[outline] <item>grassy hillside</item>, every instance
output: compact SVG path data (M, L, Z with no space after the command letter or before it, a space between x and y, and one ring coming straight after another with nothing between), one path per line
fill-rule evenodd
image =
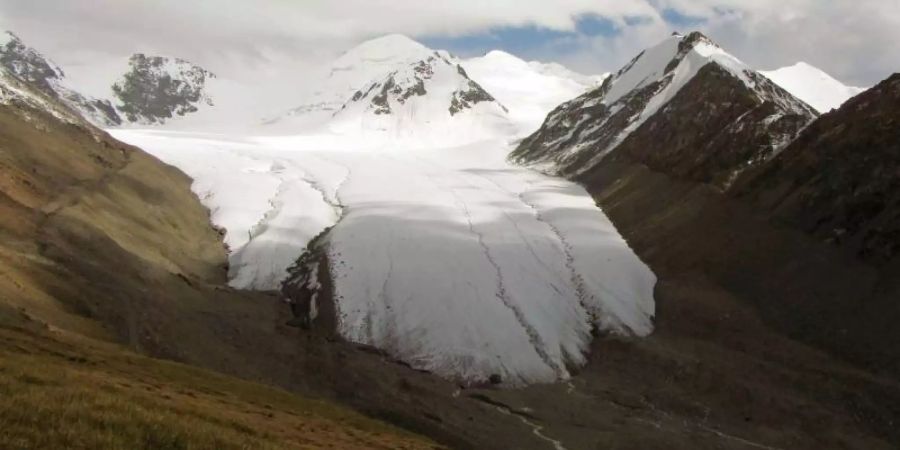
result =
M0 334L0 448L84 448L171 449L208 448L226 449L353 448L412 449L439 448L431 442L326 402L303 398L284 391L238 380L181 364L167 362L136 355L107 344L25 328L2 327Z
M216 339L204 339L219 322L212 313L236 316L240 323L254 324L255 310L270 311L273 298L264 294L236 292L225 287L226 255L219 233L210 226L207 211L190 191L191 180L178 170L81 122L70 123L14 100L0 106L0 448L164 448L433 448L432 443L324 401L317 401L184 365L139 356L131 350L181 360L180 343L219 363L216 368L252 366L253 362L227 356ZM234 371L254 380L265 378L265 367ZM276 346L260 338L251 353ZM161 337L172 337L168 346L160 343ZM288 345L290 336L277 342ZM290 369L290 359L280 362Z

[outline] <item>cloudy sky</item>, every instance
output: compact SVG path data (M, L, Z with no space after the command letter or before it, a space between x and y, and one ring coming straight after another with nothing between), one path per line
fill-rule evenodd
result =
M771 69L803 60L820 67L847 84L869 86L900 69L900 0L457 0L450 2L367 0L0 0L0 26L10 29L64 67L74 67L142 51L183 57L219 69L271 70L274 61L291 62L297 78L302 78L304 68L322 63L361 40L387 33L404 33L436 48L444 48L464 56L476 55L498 47L525 58L559 62L587 74L615 70L641 49L658 41L674 31L702 30L732 53L758 69Z

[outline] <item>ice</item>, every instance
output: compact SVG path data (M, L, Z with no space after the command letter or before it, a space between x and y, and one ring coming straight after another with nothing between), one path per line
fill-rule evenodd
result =
M376 346L414 367L465 382L484 382L496 374L511 386L569 378L569 369L583 364L594 330L641 336L652 332L654 274L639 260L585 190L575 184L508 163L511 142L557 103L587 90L595 79L576 75L561 67L529 63L497 51L460 69L460 61L445 52L431 50L403 36L392 35L364 43L337 59L307 105L256 133L217 134L133 129L111 131L115 137L141 147L193 177L193 189L210 210L213 223L224 230L230 265L230 285L240 289L277 290L313 239L320 235L328 256L339 334L351 341ZM480 93L468 78L498 92L499 103ZM466 108L449 110L461 91L469 93ZM369 85L386 94L376 102L364 94Z
M326 241L334 286L339 333L351 341L374 345L417 368L467 382L482 382L495 373L512 386L568 378L570 367L584 364L593 328L629 335L646 335L652 331L654 275L631 250L589 195L576 184L511 165L504 159L512 147L502 138L459 147L439 149L381 148L377 152L346 136L234 137L162 131L113 130L115 137L140 146L195 178L193 189L212 212L212 222L225 229L232 267L232 285L243 288L274 289L286 278L288 267L301 256L310 240L331 226Z

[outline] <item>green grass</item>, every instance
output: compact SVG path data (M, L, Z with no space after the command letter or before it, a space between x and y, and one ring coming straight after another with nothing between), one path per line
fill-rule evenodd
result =
M438 448L432 442L327 402L303 398L281 390L239 380L183 365L139 356L106 344L80 339L72 343L49 333L0 328L0 448L157 449L385 448L390 449Z

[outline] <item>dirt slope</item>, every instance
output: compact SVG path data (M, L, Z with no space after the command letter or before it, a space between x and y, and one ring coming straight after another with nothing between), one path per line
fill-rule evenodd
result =
M0 447L21 448L229 448L318 448L329 445L350 448L434 448L436 444L338 407L194 369L135 356L105 341L119 342L153 355L184 359L177 339L192 339L191 330L214 326L215 316L203 321L180 310L205 307L209 312L243 310L250 321L253 310L271 304L271 296L238 293L221 287L225 280L225 251L217 232L209 226L207 212L189 190L190 180L179 171L80 122L68 123L22 103L0 105L0 367ZM221 365L234 364L232 348L221 351L202 333L187 349L200 349ZM262 403L281 404L273 410Z

